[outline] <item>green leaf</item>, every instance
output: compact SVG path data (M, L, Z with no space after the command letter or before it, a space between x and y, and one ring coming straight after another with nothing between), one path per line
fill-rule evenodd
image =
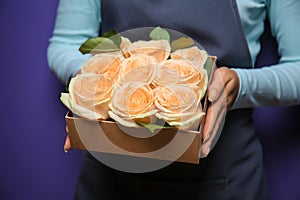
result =
M68 94L69 92L69 86L67 86L69 85L65 86L65 90Z
M153 40L168 40L166 41L170 42L170 35L167 30L162 28L158 26L159 27L154 28L150 33L150 38Z
M149 124L141 122L136 121L137 124L149 129L152 133L157 129L169 129L174 127L172 126L171 126L167 123L163 124L165 125L153 124Z
M120 47L122 40L121 36L120 35L116 30L113 29L109 31L104 33L103 36L103 37L108 38L110 38L114 43L115 44L119 47Z
M102 37L109 38L119 33L115 30L113 29L112 29L108 31L103 34Z
M204 69L208 70L207 71L208 77L210 79L211 74L214 63L214 60L210 57L208 57L204 65Z
M173 52L177 50L178 49L182 49L190 47L194 45L195 43L193 39L189 37L182 37L178 39L173 41L171 44L171 51Z
M102 53L107 52L118 51L119 49L116 45L111 39L103 37L93 37L95 38L90 38L83 43L80 47L79 50L82 54L93 53Z

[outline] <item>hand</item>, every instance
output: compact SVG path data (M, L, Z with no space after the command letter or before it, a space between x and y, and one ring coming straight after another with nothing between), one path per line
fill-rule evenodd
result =
M209 103L208 108L206 114L202 136L203 136L203 143L201 149L201 157L206 157L218 140L220 136L224 124L227 111L231 108L237 96L240 87L239 78L238 74L233 70L226 67L221 67L216 70L213 75L211 83L208 89L208 95Z

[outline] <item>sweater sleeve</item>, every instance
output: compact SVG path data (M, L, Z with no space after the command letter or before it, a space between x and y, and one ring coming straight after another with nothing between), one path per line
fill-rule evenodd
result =
M251 107L274 106L294 105L300 103L300 41L299 37L300 33L300 28L299 24L300 20L300 0L287 0L283 1L279 0L267 0L268 17L270 21L272 34L278 40L278 52L280 56L280 59L278 64L257 69L235 69L240 77L240 90L232 109Z
M81 66L90 55L82 55L78 49L83 42L89 38L98 36L101 21L100 12L100 0L60 0L59 2L53 34L49 41L49 45L47 51L48 64L50 68L60 80L62 82L67 85L71 77L74 76Z

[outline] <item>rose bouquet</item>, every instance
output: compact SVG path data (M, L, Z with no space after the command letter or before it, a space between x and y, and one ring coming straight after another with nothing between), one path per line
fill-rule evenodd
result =
M158 27L149 32L150 39L133 41L113 31L107 33L102 37L92 38L86 41L80 48L81 53L90 53L91 57L81 66L81 73L72 78L69 85L69 93L61 93L61 100L73 113L85 118L93 120L106 120L111 119L127 127L137 127L144 126L149 128L153 127L175 127L180 129L197 130L200 122L205 114L203 111L203 98L206 92L208 83L208 74L206 65L211 65L212 61L208 56L207 52L197 47L192 39L187 37L182 37L170 42L170 36L167 30Z

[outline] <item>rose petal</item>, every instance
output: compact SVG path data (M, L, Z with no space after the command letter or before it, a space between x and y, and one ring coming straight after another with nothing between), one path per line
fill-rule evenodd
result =
M205 113L203 112L199 113L195 113L194 115L195 116L185 121L176 121L168 122L170 125L175 126L185 126L189 124L191 124L198 120L199 123L201 118L202 119L205 115Z
M85 62L81 68L82 73L91 73L100 74L113 80L115 80L116 77L118 73L120 65L124 58L121 52L113 52L109 53L105 53L97 54L93 56Z
M154 100L154 96L151 88L147 84L140 82L128 82L121 86L117 86L112 97L112 101L109 105L111 111L114 115L114 117L117 116L122 119L126 121L137 121L135 120L146 122L151 122L155 119L150 117L153 116L157 113L153 102ZM120 123L124 123L123 121Z
M154 101L156 106L161 112L172 113L179 113L190 112L197 108L198 102L199 102L195 93L194 90L187 85L169 85L167 86L161 86L156 89L155 96L156 100Z
M181 49L176 50L176 51L170 54L171 58L176 60L180 59L184 59L188 60L192 62L199 68L203 68L206 61L208 57L208 55L206 51L204 50L200 50L198 47L194 46L193 47Z
M65 93L62 93L60 98L64 105L70 110L74 113L80 116L84 117L88 119L94 120L101 119L107 119L108 117L108 115L102 115L93 111L87 109L78 105L72 101L72 100L69 94Z
M197 131L200 124L205 115L205 113L203 112L199 113L196 113L194 117L189 119L189 120L182 122L171 122L168 124L179 127L179 129L184 130L192 130Z
M196 85L206 76L207 76L206 70L202 69L198 69L193 63L187 60L178 60L170 59L160 63L160 67L159 65L157 71L157 76L154 81L157 85L178 84L196 84Z
M121 50L122 49L130 45L131 43L132 42L128 39L130 38L128 38L121 36L122 41L120 45Z
M123 118L120 117L113 112L112 111L108 111L109 116L117 122L118 122L124 126L129 127L140 127L132 120L127 120Z
M156 75L156 68L155 63L156 65L156 60L154 57L140 54L135 54L137 55L132 55L131 57L126 59L121 63L118 77L118 85L122 85L128 82L137 81L137 82L150 83L152 82Z
M169 57L171 49L170 44L165 40L152 40L148 41L139 41L135 42L128 46L127 46L123 49L124 53L129 55L130 56L134 55L135 54L142 54L152 56L155 58L156 58L157 62L161 62L165 60Z
M114 86L113 82L109 79L101 75L89 73L87 74L81 74L71 79L69 86L70 100L71 100L69 109L74 110L78 115L89 118L95 118L95 117L103 119L107 119L108 115L107 113L109 108L108 105L110 101L111 97L112 89ZM90 114L91 111L95 114Z
M129 119L140 118L148 117L154 115L159 111L155 109L154 109L147 112L141 112L141 114L131 115L127 113L126 114L123 110L123 113L122 111L117 109L116 107L112 106L112 104L109 104L109 106L110 110L116 114L117 115L125 119Z

